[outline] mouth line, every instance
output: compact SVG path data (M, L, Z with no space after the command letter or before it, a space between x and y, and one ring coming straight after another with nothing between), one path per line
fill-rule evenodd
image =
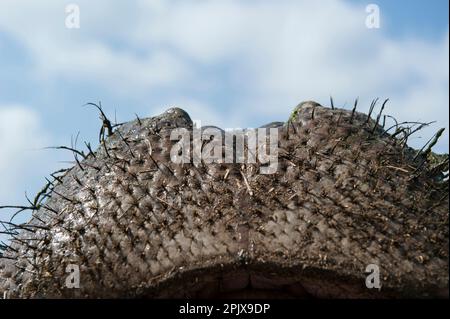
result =
M303 270L299 267L284 269L275 263L274 264L237 265L229 266L218 265L206 268L184 271L180 271L162 279L158 284L152 285L151 289L133 289L125 293L118 293L127 298L178 299L308 299L375 299L408 298L408 291L404 292L392 288L380 289L370 289L365 286L364 278L355 279L349 276L337 274L336 272L317 269L309 269Z

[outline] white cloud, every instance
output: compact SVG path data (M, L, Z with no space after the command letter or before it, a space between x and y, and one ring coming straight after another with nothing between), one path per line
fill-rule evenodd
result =
M36 174L43 178L39 182L44 183L44 176L49 173L48 168L50 160L49 154L41 149L50 145L50 138L39 118L38 114L34 111L28 108L18 105L4 105L0 107L0 205L9 205L24 202L24 192L28 190L34 192L37 186L35 182L29 183L30 180L37 181Z
M170 53L162 50L148 56L138 58L129 53L115 52L100 43L87 43L82 46L78 46L54 47L46 46L39 49L41 58L36 71L41 78L51 74L75 81L96 83L100 85L109 86L114 90L121 90L125 92L135 92L140 90L174 85L187 76L186 66Z
M170 88L174 96L186 96L182 99L170 98L165 102L188 104L196 113L205 113L207 118L223 123L220 119L227 119L225 126L242 126L256 115L272 120L286 118L293 107L302 100L313 99L326 104L331 93L338 103L349 105L357 96L368 106L370 99L379 96L392 98L387 111L403 120L439 120L433 131L440 127L448 127L448 34L439 42L431 42L418 38L391 39L383 27L378 30L365 28L365 7L334 0L308 1L141 1L112 5L105 1L77 1L81 10L81 27L79 31L64 29L64 4L56 5L54 1L30 1L4 0L0 5L0 27L15 35L30 51L35 60L35 75L42 79L63 77L106 87L124 95L135 95L156 88ZM219 97L197 99L188 95L192 90L201 87L207 96L208 85L219 91ZM227 110L214 108L214 103L220 103L220 96L232 94ZM448 138L443 138L437 147L441 150L448 150ZM433 132L425 131L424 139L429 138ZM1 7L9 5L8 11Z
M308 2L304 1L264 2L259 3L238 1L216 2L185 2L181 5L161 9L155 19L141 19L141 25L136 35L139 42L145 39L167 43L191 58L206 65L228 62L232 70L232 83L243 87L233 109L243 118L249 119L256 114L274 118L286 118L293 107L301 100L314 99L327 104L330 93L339 101L349 101L358 96L368 106L369 100L377 96L391 98L387 111L400 119L414 121L430 121L437 120L437 124L430 129L423 131L423 140L411 140L412 144L418 147L440 127L448 127L448 33L440 43L430 43L421 39L411 38L392 40L382 30L367 29L364 23L366 15L363 7L352 6L343 2L333 1ZM448 150L448 135L443 137L436 148L441 151ZM151 14L143 10L142 15Z
M81 20L81 29L67 29L64 23L66 15L64 2L57 3L50 1L3 0L0 4L0 31L5 30L14 35L16 40L29 49L29 53L35 62L35 76L39 79L67 79L71 81L87 82L99 85L109 86L113 90L120 90L126 93L130 91L134 92L155 87L172 86L187 80L189 66L171 52L160 48L153 50L143 50L140 54L126 47L128 34L130 28L131 16L126 15L127 9L133 10L133 6L119 5L112 6L106 1L79 1L75 2L80 6ZM123 50L116 49L104 39L110 40L120 46L124 46ZM148 43L142 43L137 47L146 49ZM117 18L121 18L123 22L117 22Z

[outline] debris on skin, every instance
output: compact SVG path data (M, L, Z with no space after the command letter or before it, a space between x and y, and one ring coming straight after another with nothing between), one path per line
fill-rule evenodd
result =
M45 201L34 211L32 220L21 227L10 225L14 238L10 246L4 248L0 265L0 296L7 292L10 298L24 298L223 297L283 297L363 298L448 297L448 178L440 178L448 169L448 158L427 154L421 157L398 138L400 127L392 134L386 132L380 120L381 112L374 121L367 114L335 108L327 108L308 100L296 107L287 123L273 122L262 127L279 129L279 164L276 174L259 174L260 164L176 164L170 161L168 153L175 142L170 140L170 129L184 127L192 132L193 124L188 114L179 108L170 109L160 116L123 123L106 137L102 145L53 183ZM368 264L378 264L381 270L383 290L365 288L365 269ZM70 289L65 286L66 267L72 263L80 268L80 289Z

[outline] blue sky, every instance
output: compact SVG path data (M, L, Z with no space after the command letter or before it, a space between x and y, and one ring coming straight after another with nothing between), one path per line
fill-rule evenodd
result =
M349 1L327 0L316 1L284 0L241 1L237 0L217 1L104 1L1 0L0 8L0 204L24 204L24 192L32 194L39 190L49 173L63 166L72 159L70 154L41 149L46 146L70 144L71 137L80 132L80 145L84 141L96 142L100 122L95 110L81 107L84 103L100 101L111 118L116 114L118 122L133 119L135 112L143 117L155 115L172 106L179 106L204 123L230 127L255 127L270 121L287 119L292 108L303 100L315 100L326 105L331 94L337 104L349 108L354 99L359 96L362 110L368 110L371 98L391 98L386 112L403 120L438 121L434 126L411 140L412 146L419 147L440 127L448 127L449 100L448 87L448 0L419 1L415 0ZM67 29L64 23L67 16L65 8L71 2L80 7L80 29ZM380 7L381 24L379 29L368 29L365 24L367 16L365 9L370 2ZM435 148L441 152L448 152L448 133Z
M401 38L401 37L414 35L414 36L437 40L444 36L448 28L448 24L449 0L432 0L428 1L422 0L391 0L371 1L351 0L352 3L361 4L375 3L379 5L381 10L385 12L384 19L386 31L390 36Z

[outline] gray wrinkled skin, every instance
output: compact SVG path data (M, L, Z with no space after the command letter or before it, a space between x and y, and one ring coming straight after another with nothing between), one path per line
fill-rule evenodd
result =
M287 123L273 122L264 127L276 127L279 131L279 165L275 175L259 175L260 164L173 164L168 156L175 141L169 141L170 129L177 127L193 128L188 114L180 109L171 109L157 117L129 122L119 127L96 152L68 171L55 185L50 197L3 255L8 258L0 261L0 294L6 292L10 298L58 298L273 297L314 297L333 298L448 297L448 181L440 181L427 161L419 171L411 149L404 147L366 115L345 110L325 108L314 102L304 102L297 107ZM367 289L365 267L373 263L380 267L382 289ZM67 265L78 265L80 270L80 289L70 289L66 287Z

